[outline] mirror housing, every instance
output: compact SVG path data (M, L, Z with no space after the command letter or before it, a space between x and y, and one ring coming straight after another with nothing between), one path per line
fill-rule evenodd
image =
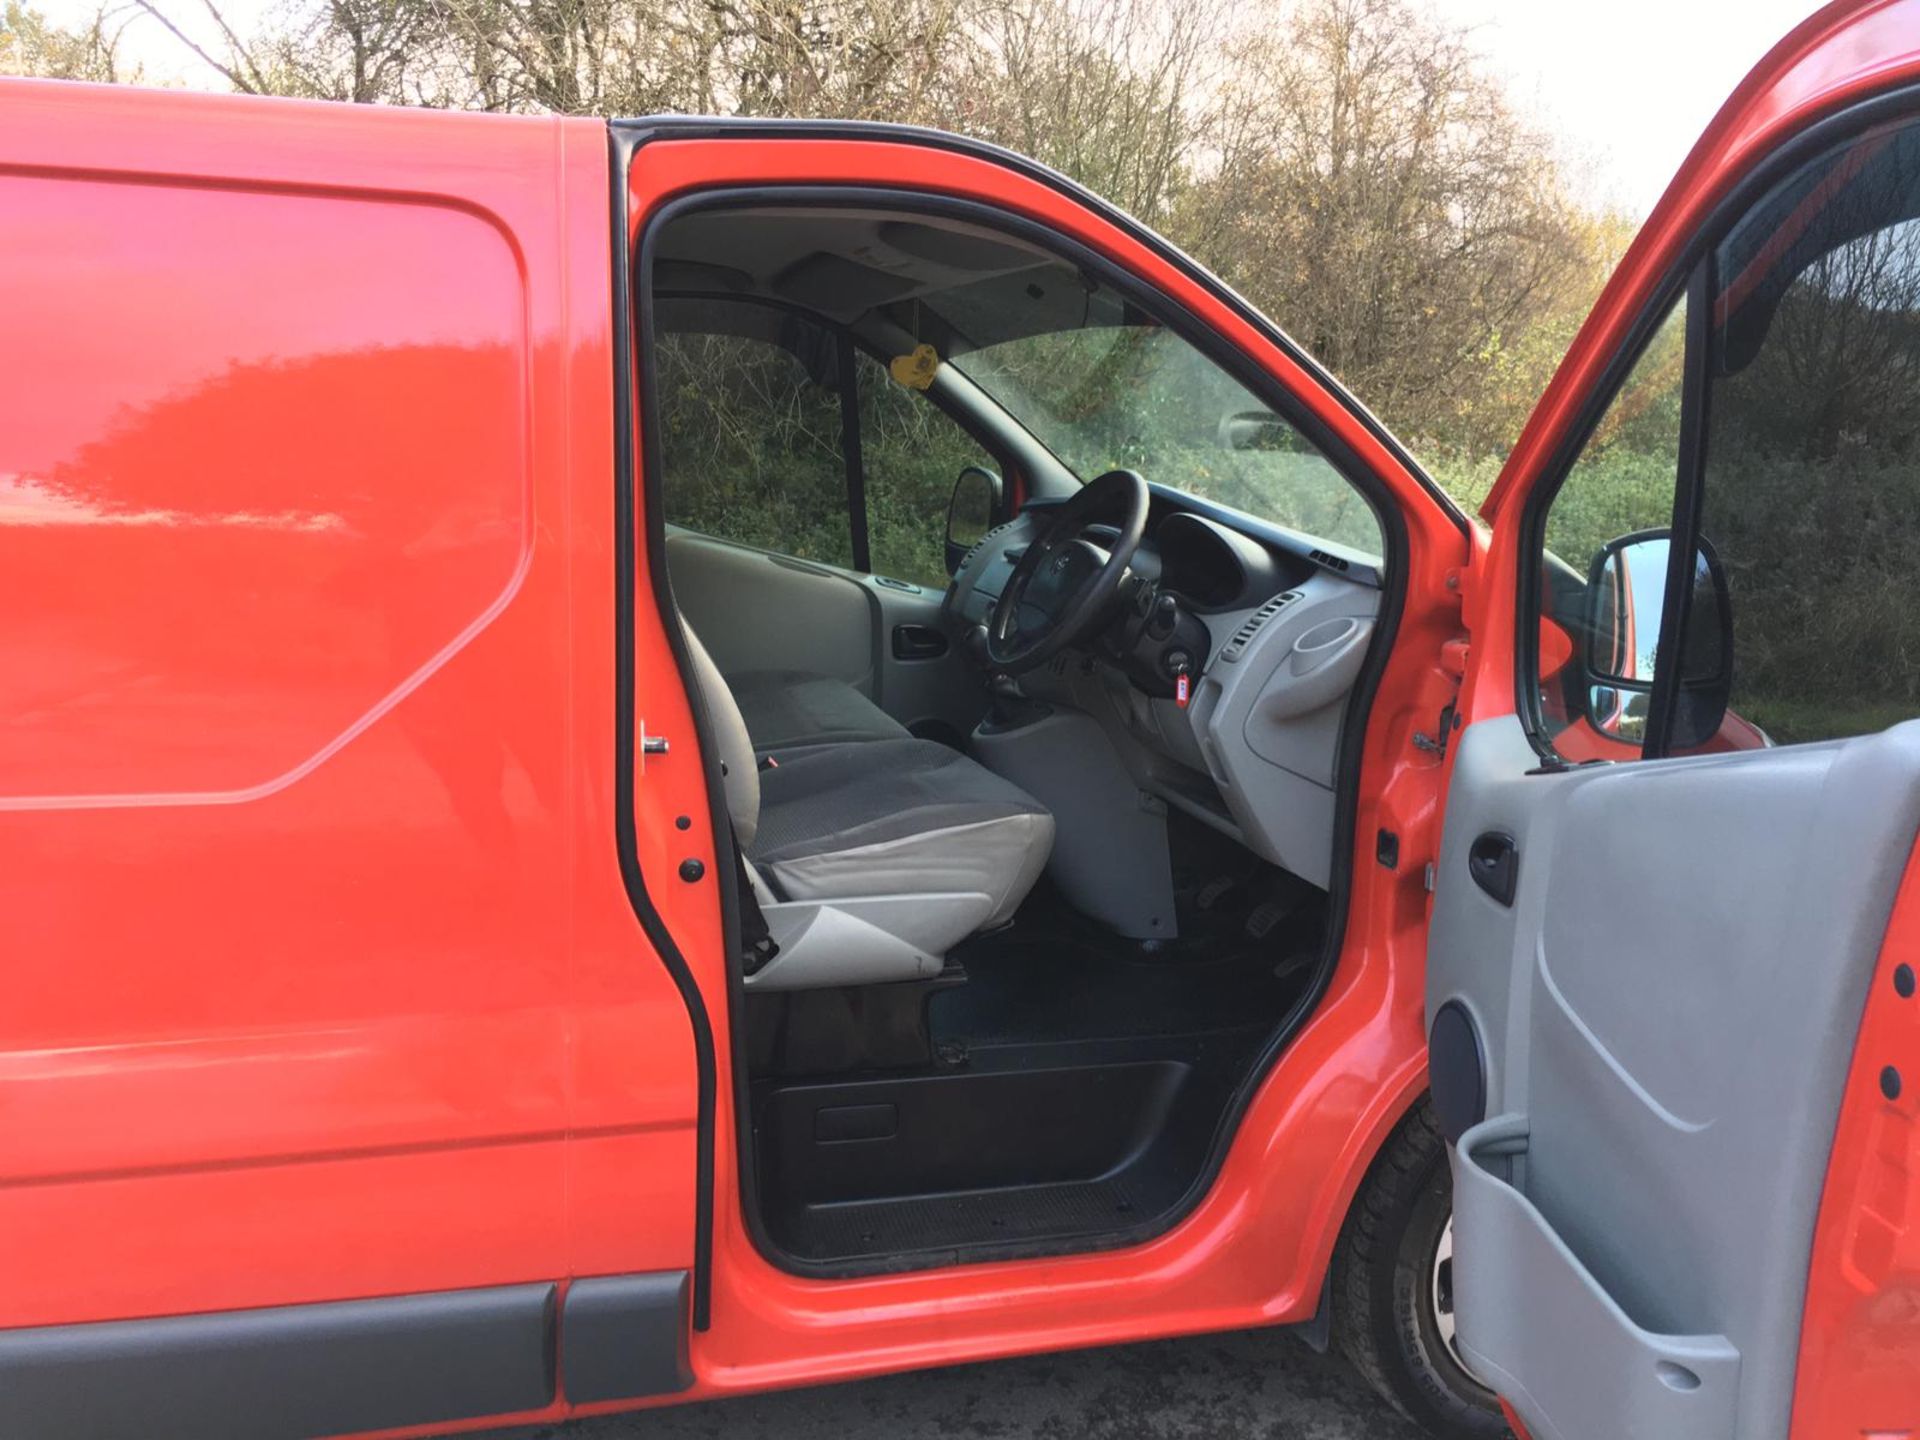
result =
M1608 542L1597 554L1589 572L1583 662L1588 721L1602 734L1629 743L1643 743L1646 733L1671 563L1671 530L1663 528L1636 532ZM1716 553L1703 536L1695 551L1685 629L1681 637L1682 674L1675 695L1671 749L1684 751L1702 744L1720 729L1730 695L1732 675L1732 614L1727 580Z
M950 500L946 524L945 555L948 574L953 574L966 554L992 527L1001 507L1004 487L1000 476L980 465L968 465L959 473Z

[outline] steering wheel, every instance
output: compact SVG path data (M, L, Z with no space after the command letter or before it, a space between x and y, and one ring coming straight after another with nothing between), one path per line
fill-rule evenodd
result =
M1148 516L1149 494L1145 480L1133 470L1116 469L1096 477L1053 513L1018 561L996 602L987 629L987 657L996 669L1013 674L1037 667L1093 629L1115 595L1140 542ZM1080 534L1095 520L1118 521L1120 535L1110 550L1102 549Z

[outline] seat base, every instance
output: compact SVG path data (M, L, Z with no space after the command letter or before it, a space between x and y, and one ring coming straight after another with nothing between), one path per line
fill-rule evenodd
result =
M743 982L753 991L874 984L932 978L941 974L947 949L976 930L994 907L994 898L979 891L841 898L830 901L780 901L761 907L777 951L773 959Z

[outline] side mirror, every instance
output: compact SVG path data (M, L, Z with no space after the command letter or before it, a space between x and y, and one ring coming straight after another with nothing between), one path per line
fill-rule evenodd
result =
M949 575L956 572L967 551L980 541L991 528L1001 503L1004 484L999 476L981 466L969 465L960 472L950 499L946 529L946 562Z
M1601 733L1629 743L1644 742L1662 628L1671 556L1671 531L1661 529L1638 532L1610 541L1597 556L1589 572L1584 660L1588 720ZM1680 751L1700 745L1719 730L1731 691L1732 627L1730 599L1725 573L1711 545L1703 538L1695 552L1685 631L1681 638L1682 675L1676 693L1672 748Z
M1301 447L1300 436L1294 427L1278 415L1268 411L1229 412L1219 423L1217 437L1221 448L1232 451L1277 452L1298 451Z

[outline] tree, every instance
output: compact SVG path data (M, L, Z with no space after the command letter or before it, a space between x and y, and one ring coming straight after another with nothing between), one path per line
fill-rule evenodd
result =
M1550 143L1514 113L1460 31L1441 26L1404 0L1304 0L1287 25L1248 37L1239 47L1227 96L1226 143L1217 169L1192 198L1182 224L1200 249L1390 421L1415 437L1481 450L1510 442L1519 417L1486 405L1486 382L1531 324L1590 297L1595 284L1579 212L1564 192Z
M131 16L125 8L97 10L84 30L71 31L53 24L38 12L16 0L9 0L0 11L0 75L9 75L102 82L131 82L140 78L139 68L123 65L119 53L122 34Z
M951 128L1033 155L1160 228L1270 313L1420 447L1462 464L1462 488L1477 489L1518 428L1624 243L1625 226L1574 204L1552 144L1510 107L1462 31L1438 23L1413 0L1279 0L1279 11L1236 15L1228 0L284 0L257 33L237 34L215 0L133 0L238 90L341 100L569 114L698 113L895 120ZM77 37L9 19L9 53L41 73L110 73L116 32L103 21Z
M1160 0L1007 0L985 12L978 27L982 43L970 54L953 127L1037 158L1140 217L1164 226L1215 135L1219 110L1213 99L1226 74L1227 7L1219 0L1202 0L1177 8Z

